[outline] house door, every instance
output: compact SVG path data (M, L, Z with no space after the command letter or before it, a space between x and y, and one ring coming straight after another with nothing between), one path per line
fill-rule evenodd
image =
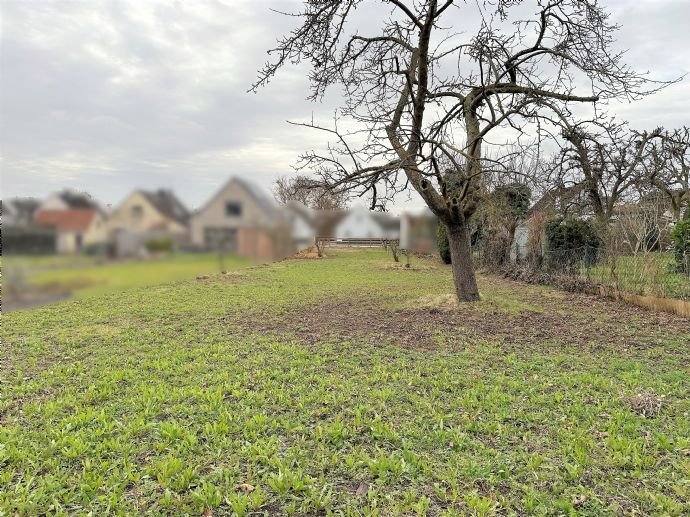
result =
M76 234L75 237L75 249L77 252L81 251L83 238L81 234Z

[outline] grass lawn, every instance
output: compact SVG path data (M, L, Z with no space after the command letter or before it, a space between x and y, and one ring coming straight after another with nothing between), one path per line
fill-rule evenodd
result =
M178 253L160 258L146 260L98 263L91 257L50 256L42 257L5 257L5 266L9 268L20 269L28 285L40 291L56 292L68 290L78 297L99 296L107 292L131 288L157 285L194 277L198 275L220 273L220 262L217 254L207 253ZM224 257L223 264L227 271L234 270L250 264L249 260L236 257Z
M340 252L324 260L293 260L212 277L113 292L4 315L0 356L0 514L204 514L273 515L333 513L345 515L605 515L609 514L690 515L690 323L678 317L649 312L610 301L486 276L480 277L481 303L459 307L452 300L449 268L416 258L410 270L394 267L383 251Z

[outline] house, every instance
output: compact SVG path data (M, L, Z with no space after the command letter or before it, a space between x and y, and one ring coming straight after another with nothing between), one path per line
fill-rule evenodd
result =
M289 201L284 208L291 225L291 233L298 249L302 249L313 245L317 238L335 238L337 225L348 215L348 210L317 210L309 208L299 202L293 201Z
M350 210L313 210L296 201L290 201L283 206L279 205L257 185L245 179L233 177L200 209L191 217L190 232L192 245L200 249L225 251L255 258L268 259L285 256L297 250L312 246L317 238L328 238L340 240L357 239L398 239L400 235L400 219L385 213L373 212L361 207Z
M40 205L39 201L33 198L12 198L3 202L0 206L2 211L2 251L6 254L47 254L56 252L57 240L57 235L54 228L39 227L34 224L34 215Z
M42 201L34 213L33 218L34 225L43 228L52 228L56 233L56 241L55 250L59 253L74 253L81 252L85 247L105 244L107 233L105 221L106 217L102 209L88 194L66 190L61 192L52 194Z
M428 209L424 209L419 213L402 213L400 220L400 248L420 253L432 254L438 252L438 228L439 222L437 217Z
M334 239L339 241L369 240L374 239L387 240L400 238L401 224L400 219L387 213L370 211L364 207L356 207L352 209L332 210L314 210L294 201L289 201L284 208L290 225L293 242L295 249L303 249L312 245L316 239Z
M67 210L96 209L100 210L100 206L88 193L65 189L63 191L52 193L40 202L37 211L45 211Z
M2 222L4 227L10 226L17 227L26 227L33 224L33 218L34 214L41 204L36 198L12 198L2 203Z
M272 259L287 255L292 251L291 225L288 214L277 205L275 201L253 182L237 177L229 179L215 195L192 216L190 224L191 243L197 248L209 250L222 250L242 256L248 256L263 259Z
M339 240L348 239L400 239L400 219L387 213L371 211L362 206L358 206L346 211L343 211L336 217L331 216L330 224L323 227L331 226L328 230L329 235L319 235L319 237L331 237Z
M290 225L292 242L292 247L296 250L300 250L308 248L313 245L318 233L318 225L321 220L319 213L325 211L320 211L314 210L297 201L292 200L287 202L284 208L285 216Z
M41 210L36 213L34 221L37 226L47 228L53 228L57 234L56 243L56 252L61 253L79 253L89 246L102 244L106 241L105 218L101 211L94 209L67 209L65 210Z
M135 232L143 232L155 230L161 230L176 234L185 234L188 230L190 214L188 210L171 190L161 189L155 191L135 190L111 213L108 223L109 231L124 230Z
M516 227L509 254L511 262L518 262L526 259L531 245L543 248L544 243L541 233L537 235L533 232L543 232L543 225L546 220L557 215L566 216L588 217L591 215L587 209L586 194L582 185L578 184L573 186L552 189L548 191L528 209L525 217Z
M122 201L111 213L108 223L108 237L110 253L116 256L139 256L148 253L149 244L155 241L160 242L166 242L169 248L175 248L188 245L189 239L189 224L190 214L188 210L171 189L159 189L154 191L142 190L135 190Z
M285 210L290 214L288 218L291 223L291 231L296 243L311 245L316 238L335 239L340 241L372 239L398 239L400 235L400 219L387 213L370 211L364 207L356 207L352 209L332 210L312 210L297 202L291 201L285 205Z

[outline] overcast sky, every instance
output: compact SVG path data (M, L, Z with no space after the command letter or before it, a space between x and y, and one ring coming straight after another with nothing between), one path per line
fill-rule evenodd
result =
M252 178L269 190L276 176L289 174L299 152L319 144L314 134L287 126L285 120L308 120L312 113L326 121L338 101L336 92L321 105L305 101L307 90L302 69L285 69L268 87L253 95L246 92L277 36L290 28L293 21L270 11L271 6L289 11L290 1L251 0L155 2L146 0L76 1L0 0L0 152L2 172L2 196L41 196L65 187L88 191L105 204L118 204L133 188L173 188L191 209L200 206L232 174ZM660 79L670 79L690 71L690 0L612 0L607 3L621 27L618 46L629 49L628 62ZM613 107L618 114L639 129L690 124L690 78L638 103Z

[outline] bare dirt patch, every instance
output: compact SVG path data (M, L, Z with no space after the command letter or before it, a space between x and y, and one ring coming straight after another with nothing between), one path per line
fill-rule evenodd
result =
M658 416L661 411L664 401L662 397L659 397L652 393L645 392L634 395L628 398L627 401L633 411L645 417L653 417Z
M335 300L294 308L268 319L265 314L247 314L227 317L249 330L274 335L290 335L308 345L333 339L362 339L374 344L391 342L414 349L437 349L441 338L446 346L463 348L475 341L489 341L516 350L538 347L543 350L558 349L563 343L596 350L612 347L625 351L631 349L644 349L656 346L663 339L688 333L687 320L664 313L654 313L613 301L586 295L558 293L558 307L541 310L522 310L507 312L491 302L480 302L472 305L458 304L453 295L432 295L412 301L400 308L383 307L374 299L365 297ZM545 293L531 290L520 296L521 301L544 302Z

